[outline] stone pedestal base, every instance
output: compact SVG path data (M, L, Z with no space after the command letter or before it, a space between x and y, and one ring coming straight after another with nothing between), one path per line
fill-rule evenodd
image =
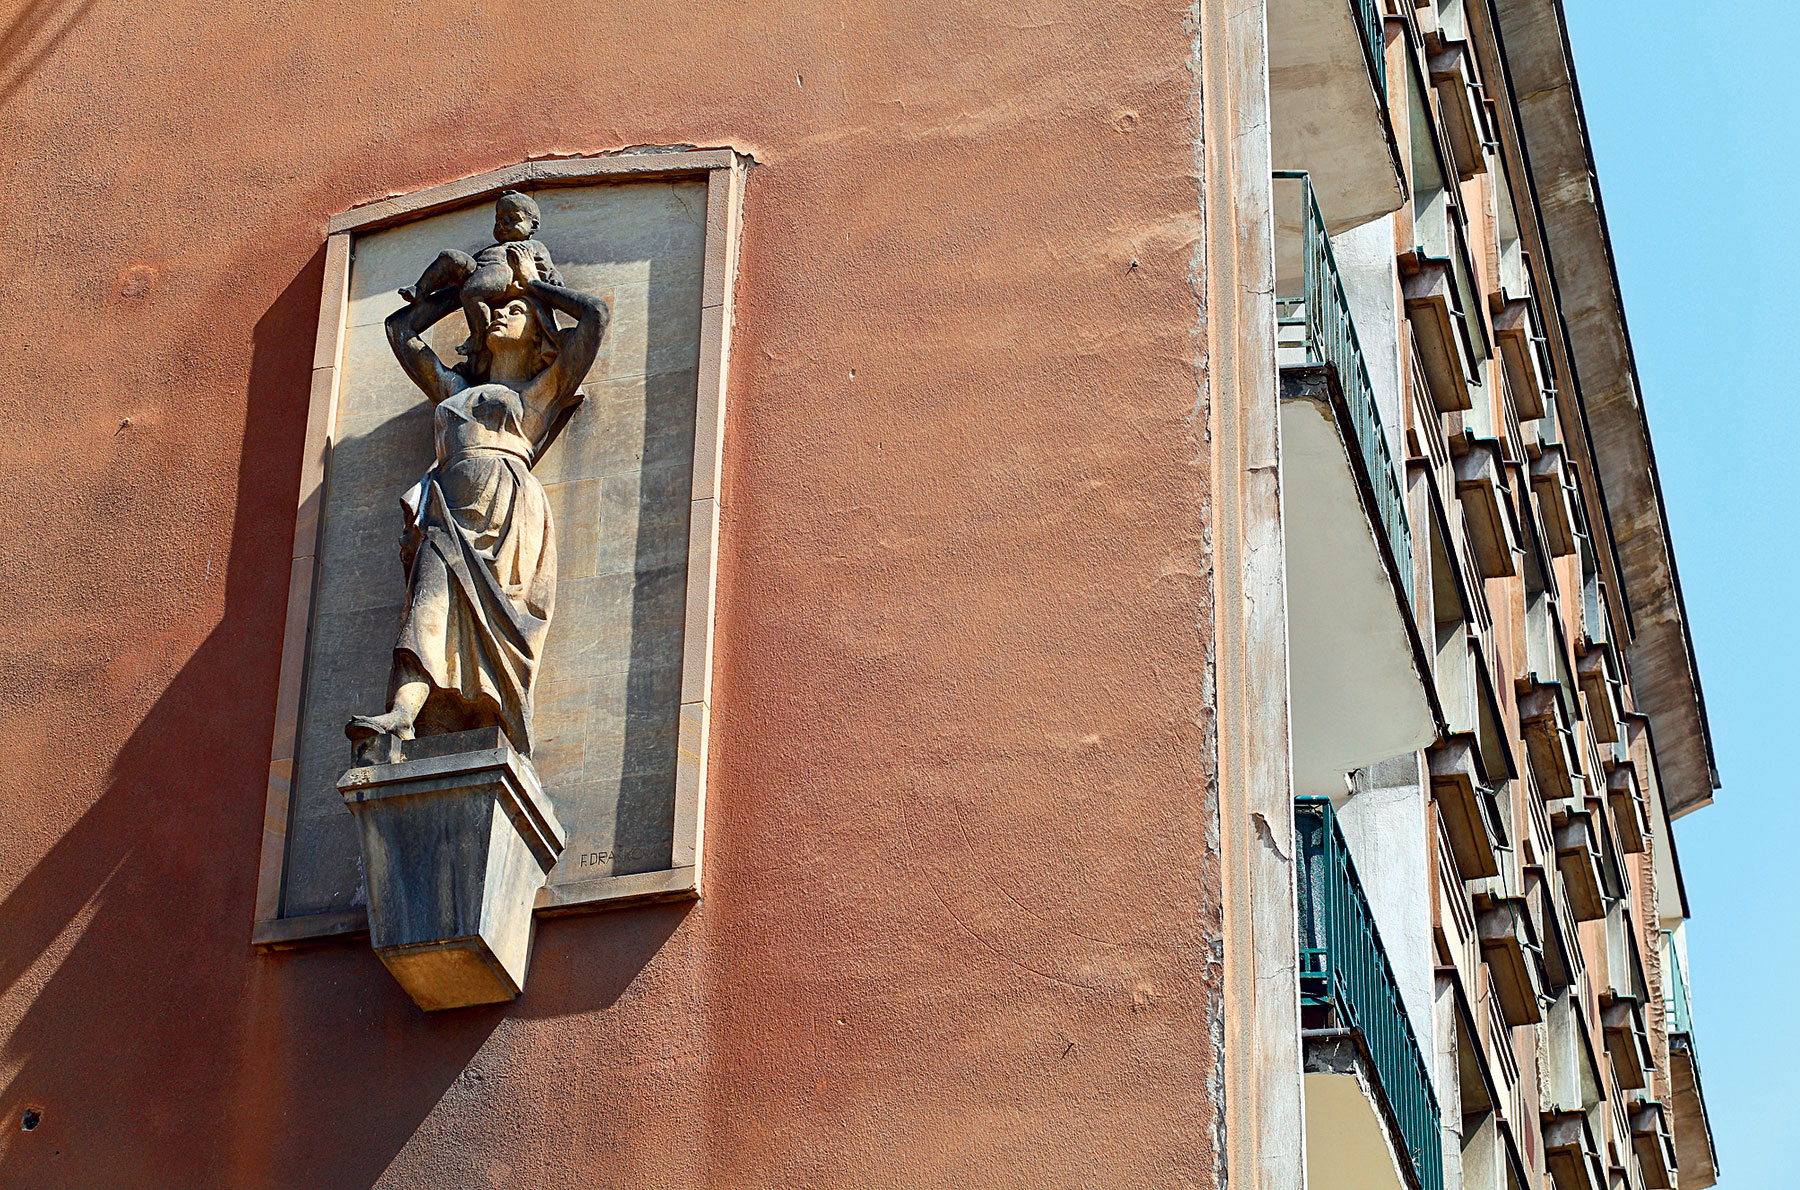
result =
M531 945L533 903L567 839L528 759L516 752L497 727L404 741L380 735L357 748L358 765L344 773L338 787L358 823L369 896L368 915L371 943L378 956L421 1008L433 1010L507 1001L521 994Z

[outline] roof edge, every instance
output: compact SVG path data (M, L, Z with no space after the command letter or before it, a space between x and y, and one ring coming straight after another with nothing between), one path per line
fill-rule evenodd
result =
M1638 707L1656 724L1669 813L1677 818L1710 802L1719 783L1711 735L1633 350L1561 0L1495 0L1507 67L1515 89L1510 99L1529 149L1525 154L1551 259L1546 263L1556 283L1562 330L1579 377L1577 394L1570 394L1600 475L1595 475L1621 563L1634 623L1626 658Z

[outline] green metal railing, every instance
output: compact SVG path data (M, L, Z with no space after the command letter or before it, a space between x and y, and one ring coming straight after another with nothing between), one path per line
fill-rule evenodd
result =
M1344 397L1357 448L1375 502L1377 518L1410 601L1413 596L1413 547L1404 499L1325 224L1308 175L1303 171L1275 171L1274 178L1301 182L1303 242L1303 289L1300 298L1277 298L1278 330L1300 330L1307 363L1332 366Z
M1665 1005L1668 1016L1667 1030L1671 1033L1692 1035L1688 979L1671 931L1662 931L1664 963Z
M1302 866L1299 877L1299 927L1302 1004L1328 1010L1336 1025L1354 1030L1361 1037L1405 1148L1419 1190L1443 1190L1444 1182L1440 1112L1428 1070L1365 896L1329 798L1296 798L1295 825Z
M1377 94L1385 105L1387 94L1387 75L1382 14L1375 0L1349 0L1363 36L1363 42L1367 63L1370 70Z

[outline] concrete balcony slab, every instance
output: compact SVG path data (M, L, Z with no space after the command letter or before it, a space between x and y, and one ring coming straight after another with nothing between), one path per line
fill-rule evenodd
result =
M1283 520L1286 535L1293 784L1296 795L1346 796L1346 776L1353 770L1425 747L1439 736L1439 716L1432 693L1429 665L1412 618L1407 589L1386 544L1340 394L1327 366L1283 369L1280 423Z
M1309 171L1334 236L1400 209L1405 197L1401 165L1378 69L1371 61L1358 0L1272 0L1267 9L1272 157L1275 168Z
M1691 1033L1671 1031L1669 1042L1670 1079L1679 1182L1682 1190L1705 1190L1717 1183L1717 1160L1704 1097L1700 1082L1698 1061Z
M1386 1111L1379 1082L1368 1060L1350 1036L1307 1038L1304 1081L1307 1184L1317 1190L1414 1190L1398 1154L1399 1136Z

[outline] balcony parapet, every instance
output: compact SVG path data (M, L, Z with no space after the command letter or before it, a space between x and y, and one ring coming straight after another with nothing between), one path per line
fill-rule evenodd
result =
M1456 169L1461 180L1466 181L1487 170L1486 146L1494 141L1489 131L1485 100L1477 81L1473 55L1466 41L1434 38L1435 45L1429 51L1429 71L1431 84L1438 97L1440 114Z
M1490 299L1494 330L1516 413L1521 421L1531 421L1545 416L1549 399L1549 374L1539 354L1539 345L1545 342L1535 298L1510 296L1495 294Z
M1484 772L1491 786L1499 786L1518 778L1519 770L1488 660L1479 637L1471 636L1469 644L1471 664L1475 680L1476 696L1480 709L1475 722L1475 731ZM1502 843L1510 843L1511 839L1502 839Z
M1523 688L1518 700L1519 713L1530 765L1543 800L1551 802L1574 798L1580 769L1576 759L1573 726L1567 703L1568 694L1559 683L1528 679L1520 683Z
M1615 763L1607 774L1607 798L1613 819L1615 833L1622 850L1629 853L1643 853L1650 830L1646 802L1641 792L1635 763L1627 759Z
M1601 1022L1605 1045L1619 1086L1628 1090L1641 1089L1648 1085L1648 1073L1654 1066L1640 1001L1634 996L1617 996L1608 994L1601 998Z
M1395 1133L1404 1151L1398 1155L1419 1190L1442 1190L1444 1182L1440 1110L1423 1051L1415 1034L1387 954L1329 798L1299 798L1295 805L1296 835L1301 863L1298 900L1303 1023L1318 1029L1349 1029L1367 1054Z
M1544 540L1552 555L1559 557L1573 554L1576 550L1577 523L1574 496L1574 485L1570 478L1565 448L1561 444L1547 443L1541 446L1539 455L1530 464L1529 475L1532 491L1536 495L1539 515L1544 531Z
M1665 1105L1657 1100L1644 1100L1633 1109L1630 1116L1632 1142L1646 1186L1654 1190L1671 1190L1675 1183L1677 1164L1674 1141Z
M1350 438L1357 449L1378 524L1411 602L1414 547L1400 483L1323 215L1309 175L1299 171L1275 171L1276 180L1300 183L1301 287L1298 296L1278 296L1279 341L1286 347L1299 349L1307 365L1323 365L1332 369L1340 392Z
M1615 743L1623 736L1621 718L1623 710L1618 694L1621 681L1611 645L1593 642L1577 660L1577 680L1585 697L1587 721L1596 738L1603 743Z
M1557 1190L1608 1190L1608 1178L1586 1114L1579 1111L1564 1111L1544 1115L1543 1132L1547 1166Z
M1447 413L1474 408L1472 386L1484 383L1479 364L1493 354L1484 315L1476 303L1480 300L1475 269L1460 216L1453 211L1446 224L1448 235L1447 255L1432 255L1422 246L1399 256L1405 310L1436 409Z
M1527 901L1522 897L1487 898L1478 910L1478 930L1483 960L1489 967L1493 990L1506 1024L1513 1027L1535 1024L1543 1020L1544 982L1540 949Z
M1479 742L1473 733L1456 733L1445 738L1427 752L1432 795L1438 805L1458 871L1464 879L1481 879L1499 875L1496 828L1498 817L1480 755Z
M1552 883L1545 868L1527 867L1527 895L1532 911L1532 920L1542 947L1541 953L1546 993L1553 999L1586 979L1586 962L1579 944L1579 928L1560 886Z
M1662 931L1665 1008L1667 1015L1667 1031L1672 1035L1692 1035L1692 1024L1687 975L1679 950L1675 945L1673 931Z
M1586 808L1577 808L1571 807L1553 815L1557 867L1562 879L1562 887L1576 922L1604 918L1606 910L1600 838L1593 811Z
M1468 410L1474 407L1470 387L1473 365L1473 354L1452 260L1444 258L1420 257L1403 263L1405 309L1436 411L1447 413Z
M1463 511L1472 553L1482 579L1511 577L1517 574L1517 556L1522 550L1514 529L1506 495L1507 483L1502 444L1496 439L1463 437L1461 452L1455 456L1455 492Z

